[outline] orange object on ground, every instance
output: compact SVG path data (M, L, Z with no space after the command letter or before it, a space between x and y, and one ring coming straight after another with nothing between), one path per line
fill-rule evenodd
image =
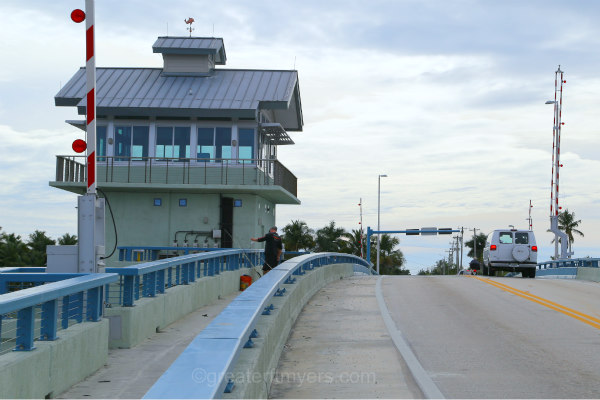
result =
M252 277L248 275L241 275L240 278L240 291L243 291L252 284Z

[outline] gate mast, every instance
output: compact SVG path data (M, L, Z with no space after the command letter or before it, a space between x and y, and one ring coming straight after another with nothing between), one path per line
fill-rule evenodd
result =
M560 236L561 250L560 259L567 258L569 255L567 251L568 242L568 238L566 234L558 229L558 219L560 207L559 206L559 187L560 167L563 167L560 163L560 150L561 128L564 124L561 120L562 116L562 108L563 84L567 82L564 78L564 74L559 65L557 71L555 71L555 89L554 100L547 101L546 104L554 104L553 141L552 170L551 193L550 212L551 230L555 235L555 259L559 259L558 246Z

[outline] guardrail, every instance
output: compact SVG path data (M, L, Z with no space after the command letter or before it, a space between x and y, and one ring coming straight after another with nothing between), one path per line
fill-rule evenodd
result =
M0 295L0 337L6 338L2 343L0 354L6 353L12 347L16 351L29 351L34 349L34 340L53 341L57 339L57 331L61 329L67 329L71 324L85 321L99 321L102 315L103 305L103 287L119 280L117 274L89 274L70 278L65 276L70 274L8 273L0 273L0 278L6 287L6 282L29 282L40 283L55 280L59 281ZM14 332L3 331L4 326L10 326Z
M242 268L249 268L264 263L264 251L260 249L246 250L236 249L193 254L149 262L121 268L106 268L106 272L119 274L119 282L106 287L106 297L109 306L115 304L131 308L140 297L154 297L165 292L169 287L188 284L204 276L212 276L217 275L224 271L233 271Z
M135 262L154 261L160 259L161 257L168 258L175 257L192 253L226 250L229 250L225 248L186 247L174 246L122 246L118 247L119 253L119 261L131 261Z
M206 158L141 157L115 156L100 156L97 162L97 177L98 183L144 183L209 185L213 184L226 185L270 185L280 186L297 197L297 179L282 163L275 159L242 159ZM56 182L85 182L85 156L57 155L56 172Z
M244 348L253 348L253 339L262 334L255 329L260 316L270 314L273 309L274 298L286 295L286 286L295 284L298 277L321 267L336 264L350 264L364 266L366 271L371 265L361 258L351 255L336 253L320 253L296 257L280 265L254 283L234 300L199 334L146 394L143 398L217 398L233 390L233 382L229 379L240 355Z
M575 259L554 260L542 262L537 264L538 269L558 268L571 267L587 267L598 268L600 265L600 258L579 258Z

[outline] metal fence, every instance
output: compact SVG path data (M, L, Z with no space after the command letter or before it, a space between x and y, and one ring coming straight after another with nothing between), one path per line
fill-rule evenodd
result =
M121 268L106 268L106 272L119 274L119 281L106 287L107 306L123 306L128 307L133 306L136 300L145 297L154 297L163 293L171 287L189 284L205 276L214 276L226 271L233 271L243 268L250 268L264 263L264 251L260 249L246 250L234 249L236 250L224 250L194 254L154 261Z
M280 186L297 197L297 178L282 164L278 160L264 159L186 158L102 156L98 157L97 168L97 183L147 183L208 185L212 184L225 185L271 185ZM70 156L58 155L56 167L56 182L85 182L86 177L85 156Z
M538 269L558 268L571 267L585 267L598 268L600 265L600 258L578 258L576 259L554 260L542 262L537 264Z
M57 332L74 324L89 321L97 322L102 318L104 286L118 280L118 276L114 274L56 274L17 272L2 273L0 275L0 286L4 292L0 297L0 354L12 351L30 351L35 349L34 342L38 340L43 341L52 341L58 339ZM13 287L14 291L9 292L11 285L24 283L31 285L40 285L27 288Z

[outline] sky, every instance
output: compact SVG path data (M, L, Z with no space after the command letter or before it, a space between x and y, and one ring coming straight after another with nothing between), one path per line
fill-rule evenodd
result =
M554 98L554 73L560 63L566 82L563 94L561 154L560 206L575 213L585 237L576 236L573 248L576 257L600 257L600 45L600 2L589 0L558 1L550 0L376 0L370 1L336 0L174 1L104 0L96 2L96 55L98 67L162 67L162 58L150 48L158 36L186 36L185 18L195 18L193 35L224 37L228 68L298 69L304 121L303 132L289 132L296 145L279 147L278 159L297 176L300 205L278 205L277 224L282 227L293 220L303 220L315 231L332 221L348 230L359 229L361 198L363 227L377 227L378 177L381 173L381 230L433 227L465 228L465 235L509 227L528 229L529 203L541 262L555 253L549 230L553 107L543 103ZM25 239L35 230L42 230L54 238L77 231L75 195L48 186L54 178L56 155L72 154L71 142L82 135L63 121L78 118L73 107L54 107L54 96L85 61L84 25L73 23L68 16L74 8L84 8L84 1L4 0L0 4L0 182L0 225L4 232L17 233ZM449 255L450 236L425 237L397 235L412 274Z

